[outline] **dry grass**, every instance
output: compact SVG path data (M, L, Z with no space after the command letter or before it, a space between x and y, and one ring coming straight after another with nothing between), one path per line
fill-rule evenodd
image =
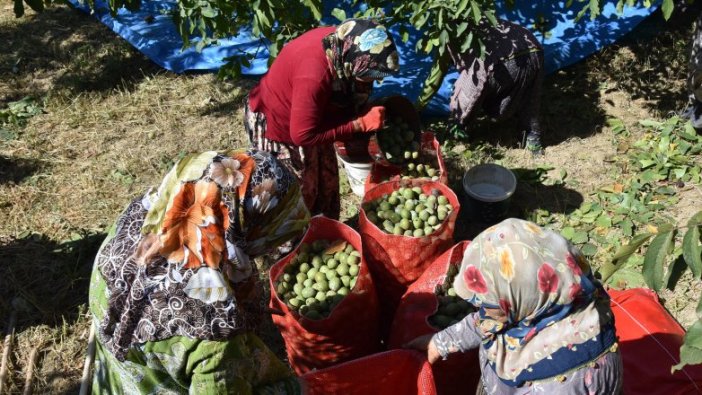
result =
M0 141L0 269L0 318L9 316L12 299L19 297L26 302L19 316L18 336L12 356L11 392L21 392L26 360L33 347L43 341L34 392L75 393L87 337L88 322L85 313L88 277L95 253L107 229L128 202L147 187L156 184L178 156L191 151L242 146L246 141L240 121L243 99L253 82L222 83L210 75L176 75L160 70L130 46L91 18L62 6L16 21L10 2L0 4L0 42L9 43L9 50L0 53L0 107L31 94L42 102L46 113L32 118L25 128L12 127L17 137ZM565 211L574 194L583 197L599 186L603 163L599 159L611 149L611 132L603 126L607 117L618 116L631 125L643 117L659 116L682 106L685 50L690 18L674 22L675 29L648 40L624 42L581 64L549 77L544 87L543 112L546 143L550 145L545 158L535 162L516 147L518 139L510 125L486 125L468 141L483 143L492 154L501 153L510 165L528 168L543 162L568 170L570 191L540 189L531 192L540 199L521 199L534 205L559 204ZM343 186L342 216L353 223L359 199L351 195L347 182ZM283 347L270 322L262 329L279 354ZM466 162L451 163L456 177ZM683 304L685 294L670 299Z
M11 43L11 53L0 56L0 106L28 95L43 99L45 114L32 118L24 128L14 128L19 138L2 141L0 148L0 255L0 317L8 316L13 298L20 297L29 305L21 314L18 341L13 354L11 391L19 391L22 385L24 364L33 345L40 339L46 342L46 351L41 355L35 388L42 391L72 392L80 375L82 354L85 350L87 321L84 315L88 277L93 258L106 230L129 201L149 186L156 184L178 156L190 151L231 148L244 145L241 105L244 96L253 82L221 83L211 75L179 76L159 70L126 43L87 16L63 7L16 21L11 14L11 8L3 7L0 16L0 40ZM16 74L11 68L21 58Z

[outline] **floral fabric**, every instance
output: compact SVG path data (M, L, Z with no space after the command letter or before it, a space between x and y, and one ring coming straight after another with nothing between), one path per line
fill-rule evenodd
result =
M141 343L130 347L124 359L120 360L99 341L97 342L92 387L92 394L251 394L255 393L278 394L301 394L299 383L291 371L251 332L245 332L223 341L210 341L181 336L174 336L164 340ZM102 321L109 309L109 295L107 283L98 268L94 267L90 284L90 310L94 317L94 325ZM116 234L116 227L112 228L108 239Z
M224 342L200 340L178 336L157 342L148 342L131 349L124 361L118 361L115 356L98 343L96 351L95 372L93 377L92 394L234 394L238 395L257 394L283 394L290 395L302 393L296 378L290 371L263 343L259 338L251 333L244 333Z
M481 346L484 339L483 333L477 324L480 317L478 313L472 313L456 324L437 333L432 337L432 341L443 358L447 358L452 353L468 351L479 347L479 363L481 370L481 380L478 386L477 394L498 395L527 395L531 394L586 395L608 394L617 395L621 393L623 382L623 363L616 344L599 357L580 366L558 375L540 380L528 381L519 386L505 383L495 372L487 356L487 350Z
M592 361L612 348L615 343L614 320L606 293L595 279L583 255L559 234L542 228L530 222L516 219L509 219L482 232L466 249L460 271L453 283L457 294L479 308L476 324L482 335L482 344L489 364L503 382L512 386L522 385L526 382L553 377Z
M489 50L483 59L472 49L462 53L449 49L449 53L460 74L455 83L449 105L450 114L460 123L467 124L475 118L481 108L492 120L499 120L517 116L519 131L525 131L531 134L534 139L540 140L540 131L539 114L541 87L543 80L543 50L535 36L526 28L498 18L497 25L493 26L487 22L481 22L477 32Z
M355 78L374 79L381 79L399 71L399 56L395 45L390 35L384 26L367 19L348 19L338 26L335 32L321 40L331 67L332 75L336 76L333 87L336 102L346 102L351 96L357 104L365 104L368 97L369 89L363 91Z
M266 116L262 113L254 112L247 103L244 116L244 122L251 145L255 149L269 152L275 156L279 162L286 166L296 177L301 186L303 198L306 206L313 215L321 214L333 219L338 219L340 214L340 199L338 165L336 154L332 145L324 145L301 147L270 140L265 137L266 125Z
M107 301L104 306L90 305L98 324L98 338L101 345L121 362L135 345L168 339L175 336L212 341L229 339L254 328L262 309L259 298L249 296L257 277L251 259L301 234L309 219L298 185L293 176L268 153L257 151L231 151L222 153L213 152L190 155L178 162L157 189L132 202L121 216L98 253L95 262L96 276L105 284L91 289L90 301L105 297Z

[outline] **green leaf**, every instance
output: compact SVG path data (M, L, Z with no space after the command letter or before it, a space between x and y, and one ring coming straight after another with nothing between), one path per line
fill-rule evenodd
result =
M576 231L573 236L571 240L574 244L580 244L585 243L589 240L588 233L584 231Z
M664 282L664 277L666 257L672 244L674 231L668 231L657 234L649 246L644 257L643 272L644 278L649 287L657 292L661 290Z
M202 39L199 41L198 41L195 48L198 53L202 51L206 45L207 44L206 40Z
M688 226L702 225L702 211L700 211L695 214L688 220L687 225Z
M632 238L628 244L620 247L615 254L612 259L612 263L618 264L623 261L627 259L642 245L652 237L653 237L653 233L643 233L636 236Z
M680 350L680 363L671 367L671 373L681 369L687 365L696 365L702 363L702 320L698 320L688 330L685 335L683 344Z
M564 227L561 231L561 235L565 238L571 241L575 233L575 229L572 227Z
M261 32L265 32L266 30L270 29L271 25L271 22L268 17L264 12L259 9L256 9L255 11L258 22L259 28Z
M462 16L462 14L466 9L468 6L470 2L469 0L461 0L461 2L459 4L455 17L457 19Z
M682 245L683 251L683 258L692 272L695 278L699 279L702 273L702 248L700 245L700 230L699 226L690 226L684 236Z
M492 26L496 26L497 24L497 20L495 16L493 11L487 11L483 13L485 16L491 24Z
M463 22L459 24L457 28L456 33L457 36L461 36L468 26L468 24L467 22Z
M322 17L321 10L322 7L321 0L303 0L303 4L312 12L313 16L317 21L321 20Z
M448 45L449 39L449 34L446 30L442 30L442 31L440 34L439 39L441 47L446 47L444 46Z
M645 286L645 280L644 280L640 270L629 268L621 268L605 278L605 274L600 271L600 273L603 277L603 282L618 289L632 288Z
M623 235L629 237L633 235L633 223L629 218L625 219L621 222L620 227L622 230Z
M674 1L672 0L663 0L661 7L663 14L665 20L668 20L672 14L674 9Z
M658 128L662 126L662 125L660 122L648 119L644 119L646 120L640 120L639 123L641 126L649 128Z
M471 47L473 39L473 31L469 32L464 41L460 49L461 52L464 53Z
M596 255L598 249L595 245L590 243L586 243L580 248L582 253L586 256L591 257L595 255Z
M473 14L473 17L477 25L480 21L481 17L481 13L480 8L477 2L475 1L471 1L471 6Z
M334 8L330 14L338 20L343 22L344 21L347 19L346 14L347 13L343 10L338 8Z
M422 91L417 101L417 105L419 109L423 109L433 96L438 90L442 83L451 62L447 51L439 56L434 63L427 78L424 82Z
M180 160L166 176L159 187L157 200L153 201L151 209L147 213L142 228L142 234L153 233L157 233L160 229L165 214L177 192L179 191L182 183L198 179L202 177L203 173L217 154L217 151L209 151L198 154L191 154Z
M612 221L611 217L607 214L603 214L605 215L600 215L595 222L595 225L604 228L610 228L612 225Z
M639 162L641 165L641 169L645 169L655 164L655 161L650 159L640 159Z

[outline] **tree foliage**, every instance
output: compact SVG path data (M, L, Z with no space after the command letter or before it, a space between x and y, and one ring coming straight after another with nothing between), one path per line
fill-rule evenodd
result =
M363 2L353 0L344 4L356 7L362 2L367 8L360 15L382 18L386 24L399 24L401 40L408 41L411 28L419 32L415 42L416 49L429 55L433 60L432 68L423 85L423 90L418 103L420 107L426 104L437 91L450 64L448 47L461 52L472 50L483 56L486 49L475 28L477 24L484 20L495 24L495 0L415 0L399 2L384 0L374 0ZM270 55L269 63L275 58L284 44L302 33L319 24L323 15L322 0L263 0L243 1L221 0L175 0L171 15L186 47L193 45L199 50L216 42L218 38L235 35L243 29L251 28L254 36L264 38L269 45ZM575 18L588 15L592 18L598 17L606 0L567 0L566 5L582 7ZM38 12L42 11L45 5L61 0L14 0L14 9L17 16L23 16L25 5ZM231 63L225 70L228 75L239 76L242 65L248 65L250 57L243 53L228 59ZM107 4L113 14L122 8L139 10L142 0L107 0ZM652 0L617 0L617 8L621 11L625 5L643 4L650 7ZM665 19L669 18L674 8L673 0L662 0L662 9ZM338 8L331 13L338 19L345 19L346 13ZM91 7L95 7L95 0L85 0ZM507 0L507 6L514 6L515 0Z

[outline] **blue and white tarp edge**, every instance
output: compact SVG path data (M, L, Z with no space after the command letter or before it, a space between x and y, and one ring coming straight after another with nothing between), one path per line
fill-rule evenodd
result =
M245 75L260 76L267 71L268 49L261 39L254 38L250 32L244 31L237 36L218 40L218 45L206 47L200 53L193 47L183 49L183 42L169 14L175 6L174 0L158 0L144 1L140 10L134 13L121 8L113 18L103 0L98 0L93 14L104 24L126 40L158 65L177 74L189 71L211 72L216 71L225 63L225 58L246 53L255 55L251 65L241 70ZM498 16L523 25L533 30L537 19L542 16L546 21L545 34L534 31L544 47L546 73L552 72L577 62L611 44L632 30L659 7L659 0L650 9L643 6L625 7L621 15L616 12L616 0L607 0L601 15L593 21L586 17L575 23L574 17L579 10L577 3L568 9L564 1L541 1L521 2L513 9L507 9L502 1L498 1ZM383 96L393 93L399 93L413 100L419 96L422 83L428 74L431 64L429 57L414 50L414 40L410 39L406 44L396 39L401 57L401 71L399 75L385 79L375 91L374 96ZM439 91L426 108L425 115L445 115L448 111L448 104L453 84L458 75L452 71L446 77ZM77 8L90 13L90 9L78 0L68 0ZM327 0L325 8L331 10L335 5Z

